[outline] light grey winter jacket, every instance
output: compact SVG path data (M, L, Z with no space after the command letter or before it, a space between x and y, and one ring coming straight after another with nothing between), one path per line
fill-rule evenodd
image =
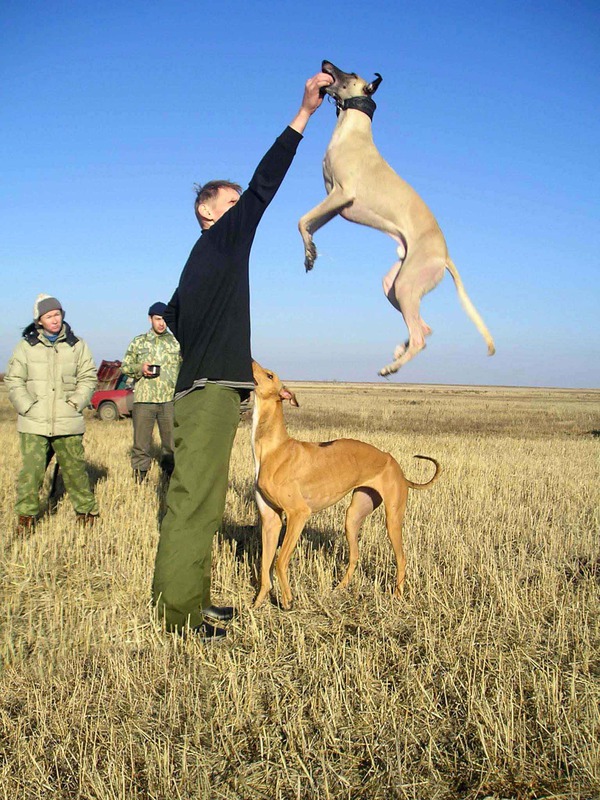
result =
M64 323L56 341L52 344L33 323L27 327L10 360L4 381L8 388L10 401L18 413L17 430L24 433L31 433L47 436L82 434L86 428L82 411L88 405L97 383L96 367L91 353L86 343L75 335L68 324Z

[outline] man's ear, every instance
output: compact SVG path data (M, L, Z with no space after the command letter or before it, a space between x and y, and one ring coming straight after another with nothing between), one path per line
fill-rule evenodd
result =
M290 390L287 387L283 386L279 394L282 400L289 400L290 404L295 407L299 407L299 404L296 398L294 393Z
M211 220L213 215L212 209L209 204L205 203L201 203L198 207L198 215L203 219L207 220Z

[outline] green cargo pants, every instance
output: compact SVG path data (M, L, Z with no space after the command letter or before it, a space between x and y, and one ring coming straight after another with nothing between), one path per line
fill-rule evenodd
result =
M19 433L23 464L18 479L15 512L19 515L36 516L39 512L39 492L43 482L51 447L55 454L60 467L66 491L76 513L85 513L98 514L98 507L91 489L86 467L82 435L73 435L49 437L28 433Z
M213 538L221 524L224 511L231 451L239 420L240 396L236 390L216 384L208 384L203 388L191 392L175 402L175 465L167 495L167 511L161 526L153 584L153 599L160 617L165 619L167 630L179 630L187 624L194 627L202 623L202 609L211 604L211 562Z

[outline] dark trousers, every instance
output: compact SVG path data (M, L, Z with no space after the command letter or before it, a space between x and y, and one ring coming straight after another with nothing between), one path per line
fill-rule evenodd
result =
M133 432L134 438L131 459L131 465L134 470L148 471L151 465L151 454L152 436L155 423L158 424L161 443L161 466L168 471L172 471L173 465L174 441L173 435L174 403L171 401L163 403L134 403L132 415L133 419Z
M211 567L213 538L222 523L228 482L230 454L239 420L240 396L237 391L220 385L208 384L203 388L194 391L175 402L175 466L167 494L167 511L161 526L153 584L153 599L160 617L165 619L168 630L180 629L188 624L193 628L202 622L202 609L211 604Z

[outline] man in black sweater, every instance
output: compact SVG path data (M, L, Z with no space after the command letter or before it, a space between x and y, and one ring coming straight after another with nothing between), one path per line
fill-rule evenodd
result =
M249 255L258 224L284 178L309 119L322 102L321 88L333 82L329 74L319 73L307 81L300 110L260 162L246 190L228 181L214 181L199 188L194 210L203 232L192 250L180 278L179 284L163 316L181 346L182 361L175 392L175 466L167 496L167 511L161 526L153 584L153 599L168 631L182 631L186 626L205 639L223 638L225 631L215 625L231 620L235 609L211 605L211 559L213 536L221 525L227 488L230 455L239 418L240 399L253 389L250 342Z

